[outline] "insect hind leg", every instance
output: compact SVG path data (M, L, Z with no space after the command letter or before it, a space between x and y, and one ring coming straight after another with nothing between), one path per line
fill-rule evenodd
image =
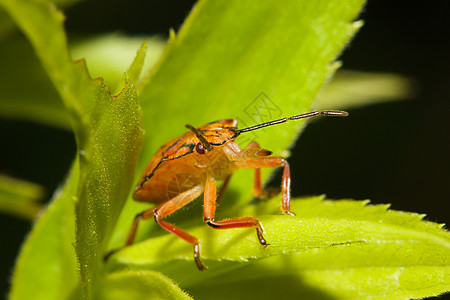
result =
M200 184L191 189L181 193L172 199L164 203L157 208L153 210L153 216L157 224L167 231L181 238L192 245L193 245L194 258L198 269L202 271L207 268L202 262L200 258L200 248L198 239L177 227L169 223L162 220L165 217L171 214L194 200L203 193L204 188Z
M104 255L103 259L105 262L108 261L111 256L117 252L125 247L132 245L134 241L138 227L140 220L145 220L151 218L154 214L156 207L149 209L142 212L136 215L135 217L129 233L128 236L127 240L124 246L110 251L106 254Z
M162 219L178 210L194 200L203 193L204 188L200 185L192 187L191 189L181 193L170 200L156 207L144 211L136 215L131 228L125 247L133 244L138 227L140 221L149 219L153 217L158 225L167 231L179 237L193 245L194 258L198 269L201 270L205 270L206 266L200 261L200 246L197 238L169 223L162 220ZM108 260L110 256L121 249L115 249L105 255L104 260Z

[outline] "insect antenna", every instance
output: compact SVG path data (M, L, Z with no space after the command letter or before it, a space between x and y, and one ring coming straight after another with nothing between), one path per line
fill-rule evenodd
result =
M236 133L239 134L251 131L270 126L282 123L284 123L290 120L295 120L318 116L321 115L328 116L345 117L349 115L348 112L336 110L332 110L328 111L315 111L289 117L287 117L280 119L260 124L246 128L238 130L236 130Z
M200 141L202 143L203 147L209 151L210 151L213 149L212 147L202 134L199 132L200 131L191 125L187 124L185 126L193 132L195 132L194 133Z

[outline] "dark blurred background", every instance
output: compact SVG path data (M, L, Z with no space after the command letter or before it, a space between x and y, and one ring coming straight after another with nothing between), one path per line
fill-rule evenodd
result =
M324 193L331 198L371 199L373 203L391 203L394 209L424 213L430 221L449 224L450 176L450 47L448 11L444 6L445 1L370 0L361 15L365 24L341 57L346 69L374 72L390 72L400 74L412 79L416 93L412 99L367 106L350 110L351 116L343 123L324 118L310 124L298 141L290 162L293 170L294 196L299 196ZM70 165L75 152L75 145L72 133L38 124L0 119L0 172L41 184L45 187L47 200L62 181ZM170 27L178 29L196 1L161 1L138 0L126 1L94 0L79 3L66 10L67 20L66 24L69 35L121 32L131 35L167 34ZM32 224L26 221L5 215L0 215L0 238L2 242L0 261L0 294L6 295L15 258L24 239ZM99 10L102 18L98 20Z

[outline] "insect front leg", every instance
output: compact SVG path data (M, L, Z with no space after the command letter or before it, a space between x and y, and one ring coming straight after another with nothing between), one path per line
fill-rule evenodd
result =
M270 167L283 167L283 175L281 187L282 192L282 196L281 209L283 213L290 215L296 215L290 211L290 187L291 183L290 168L288 162L284 159L280 157L259 157L261 158L250 159L242 161L236 161L235 163L238 168L250 169L254 169Z
M254 217L246 217L230 219L219 221L215 221L216 199L216 183L215 178L211 175L207 175L205 187L204 198L204 221L211 227L215 229L242 228L251 227L255 227L259 241L265 248L268 244L263 235L263 229L258 219Z

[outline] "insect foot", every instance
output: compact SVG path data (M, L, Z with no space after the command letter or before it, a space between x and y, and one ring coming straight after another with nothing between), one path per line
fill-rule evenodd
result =
M194 248L194 259L197 267L200 271L204 271L208 269L207 268L202 262L200 259L200 248L199 244L195 244L193 250Z
M264 231L260 223L258 221L258 224L256 226L256 230L258 238L259 241L261 245L263 245L264 250L268 245L269 245L263 235Z

